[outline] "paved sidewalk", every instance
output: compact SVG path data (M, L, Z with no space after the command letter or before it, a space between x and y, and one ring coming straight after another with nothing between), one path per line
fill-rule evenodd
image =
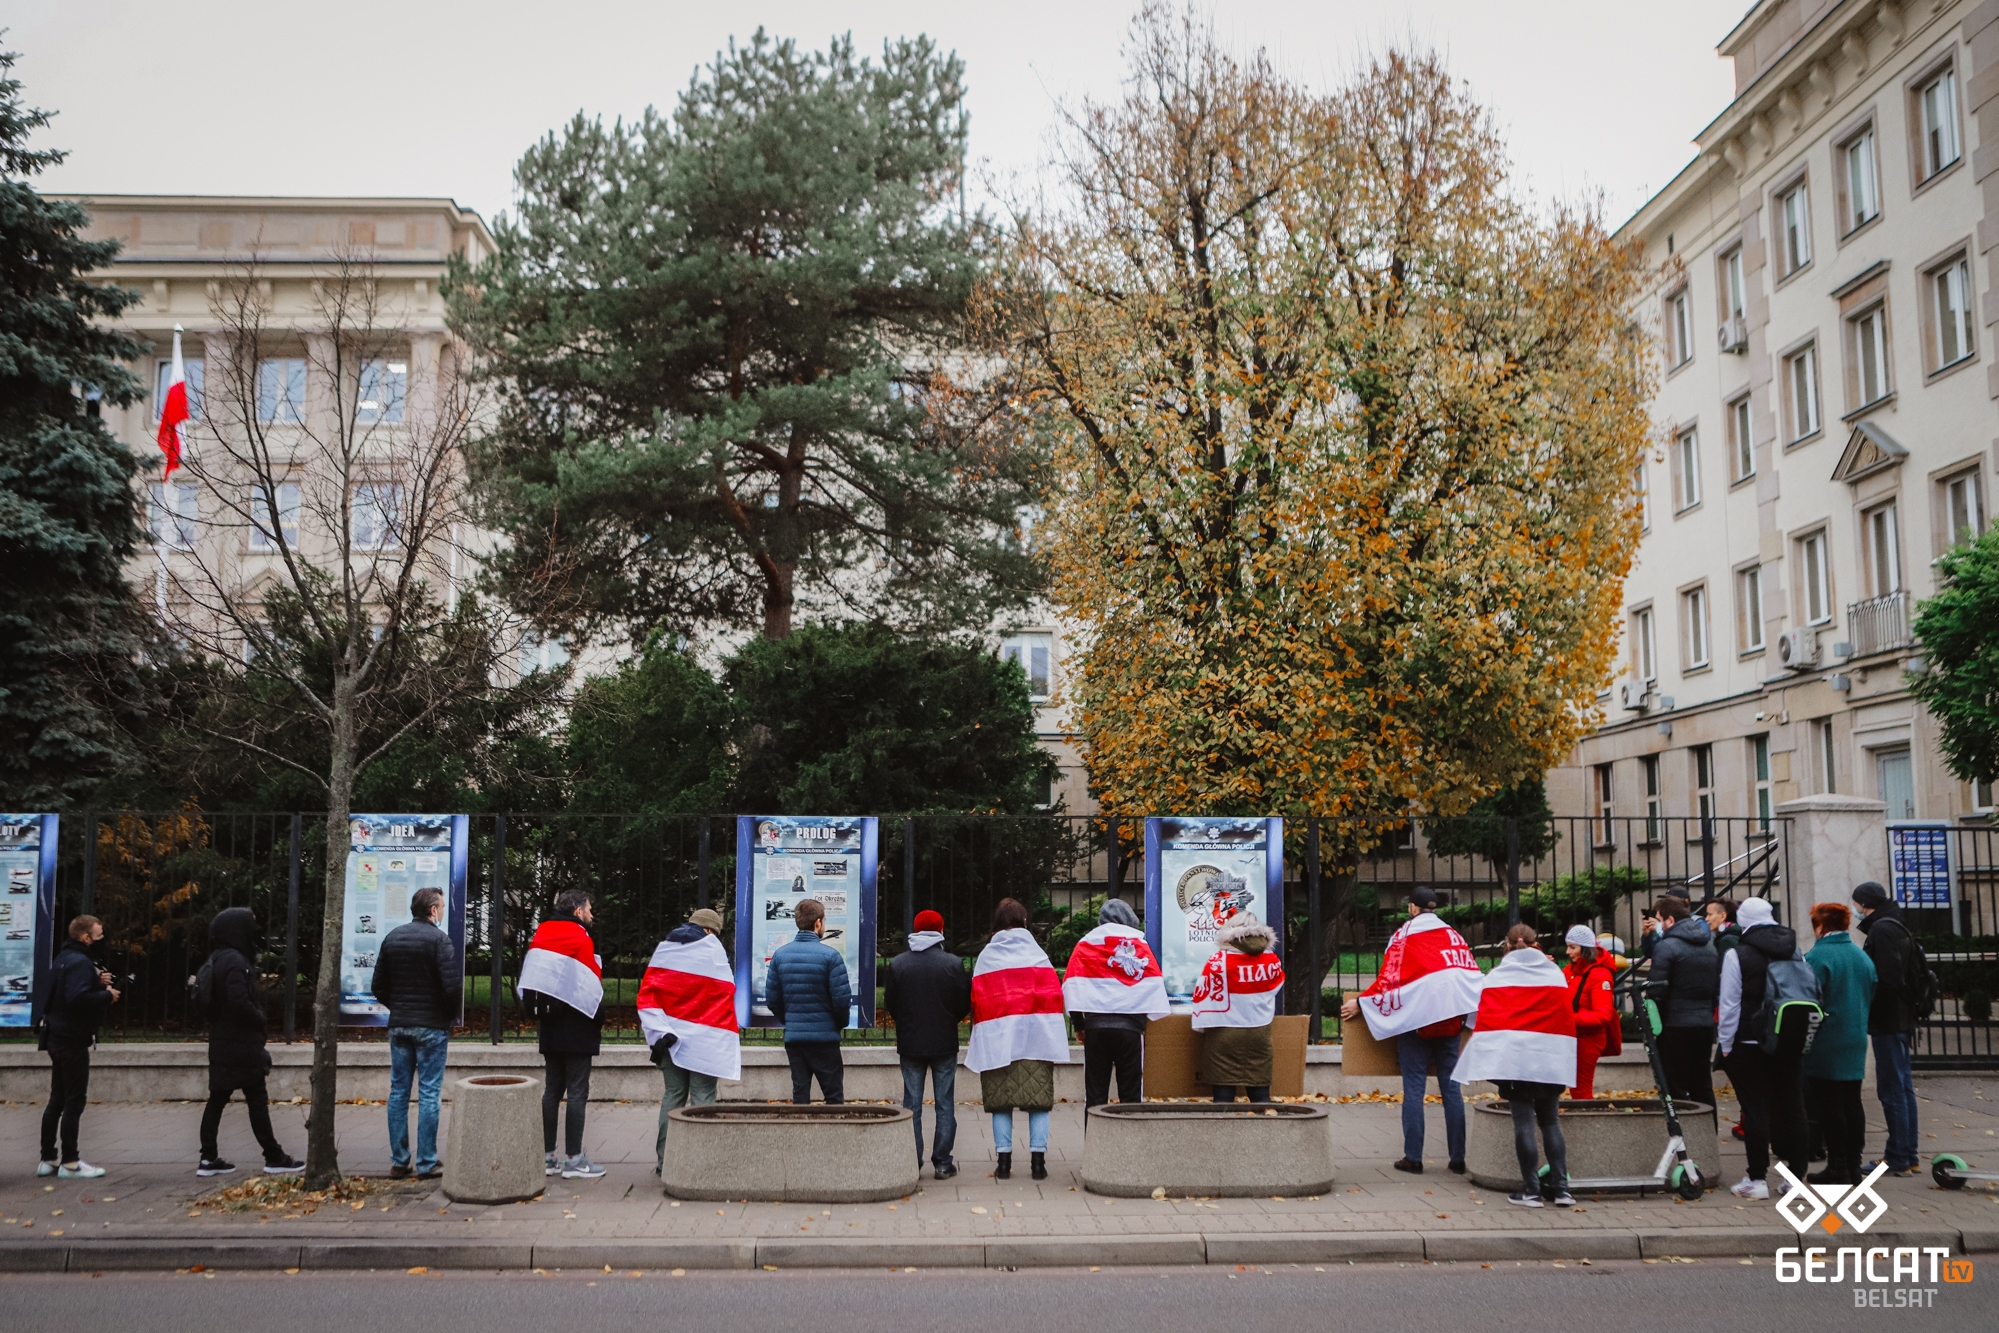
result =
M542 1200L498 1207L455 1206L432 1184L404 1186L354 1207L340 1201L289 1214L194 1209L189 1201L248 1172L213 1182L194 1177L197 1103L92 1104L83 1121L84 1156L110 1171L98 1181L43 1181L32 1176L41 1106L0 1103L0 1162L13 1163L0 1186L0 1269L218 1266L525 1267L1014 1266L1026 1264L1332 1262L1373 1260L1768 1256L1777 1245L1800 1243L1767 1203L1744 1203L1719 1190L1693 1205L1664 1196L1586 1198L1574 1212L1524 1209L1443 1169L1441 1107L1427 1107L1432 1170L1418 1178L1388 1168L1400 1150L1399 1105L1366 1102L1332 1107L1340 1175L1333 1194L1303 1198L1127 1200L1093 1196L1080 1190L1081 1107L1056 1108L1047 1182L1029 1181L1023 1151L1011 1182L994 1181L989 1119L976 1104L959 1106L959 1178L940 1183L924 1177L913 1196L888 1204L828 1205L674 1202L663 1197L650 1167L657 1103L593 1103L585 1148L609 1174L594 1183L551 1178ZM1941 1191L1924 1176L1879 1184L1891 1213L1867 1234L1868 1243L1942 1244L1968 1251L1999 1250L1999 1190ZM1955 1077L1919 1079L1925 1153L1958 1150L1975 1166L1999 1168L1999 1079ZM386 1175L386 1118L378 1104L337 1107L342 1168L355 1175ZM222 1151L247 1169L261 1161L239 1103L223 1119ZM304 1153L303 1106L273 1108L279 1136L290 1151ZM1731 1183L1743 1173L1741 1147L1724 1137L1722 1177ZM1870 1145L1880 1144L1879 1106L1870 1103Z

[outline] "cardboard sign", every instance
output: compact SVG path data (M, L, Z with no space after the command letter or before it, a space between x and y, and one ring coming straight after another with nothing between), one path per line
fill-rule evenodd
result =
M1198 1078L1202 1034L1193 1029L1190 1015L1174 1015L1148 1023L1145 1039L1143 1076L1146 1099L1205 1098L1212 1096L1212 1087ZM1273 1062L1272 1096L1302 1096L1309 1017L1301 1015L1285 1015L1276 1017L1272 1026Z

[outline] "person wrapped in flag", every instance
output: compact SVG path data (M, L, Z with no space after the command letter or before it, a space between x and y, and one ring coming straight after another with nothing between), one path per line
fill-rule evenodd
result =
M1045 1160L1054 1095L1053 1064L1069 1062L1062 985L1047 954L1027 929L1027 909L1014 898L1002 899L994 913L992 938L975 962L972 983L972 1031L964 1065L981 1076L982 1099L991 1117L997 1162L994 1178L1010 1179L1015 1109L1028 1111L1032 1178L1047 1179Z
M1237 1087L1243 1087L1250 1103L1268 1103L1274 1063L1272 1029L1284 978L1282 962L1275 950L1276 932L1252 913L1242 910L1231 916L1216 936L1221 947L1208 959L1194 988L1192 1026L1201 1036L1198 1077L1212 1086L1214 1102L1234 1102Z
M1142 1101L1143 1038L1148 1021L1166 1016L1170 1011L1161 967L1146 941L1133 908L1118 898L1108 898L1101 907L1099 925L1077 942L1063 972L1063 1001L1081 1036L1084 1053L1086 1107L1107 1103L1113 1068L1116 1073L1119 1102Z
M1508 1197L1511 1204L1533 1208L1543 1207L1535 1134L1537 1123L1545 1144L1556 1206L1571 1207L1564 1140L1557 1116L1559 1098L1576 1077L1578 1055L1577 1022L1571 1003L1568 977L1539 947L1535 929L1521 923L1508 929L1503 958L1483 979L1471 1037L1456 1062L1455 1078L1463 1083L1483 1078L1495 1082L1510 1108L1523 1190Z
M572 1179L598 1179L605 1173L588 1158L582 1146L592 1062L601 1045L602 966L588 928L594 918L591 895L583 889L567 889L557 896L553 914L538 926L523 963L517 986L525 1009L538 1018L538 1046L546 1067L542 1106L546 1174ZM556 1157L556 1122L566 1093L565 1155Z
M654 1064L663 1072L664 1088L657 1129L655 1175L661 1174L671 1111L685 1105L709 1105L715 1103L718 1079L738 1080L741 1076L739 1031L736 1024L734 975L720 937L724 919L713 909L701 908L657 946L642 979L637 998L638 1018Z

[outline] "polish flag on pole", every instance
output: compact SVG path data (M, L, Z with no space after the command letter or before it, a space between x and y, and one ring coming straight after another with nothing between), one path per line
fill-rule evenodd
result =
M1070 1012L1142 1015L1151 1020L1166 1017L1170 1012L1162 971L1141 930L1115 923L1103 923L1091 931L1076 944L1064 973L1060 991Z
M559 1000L587 1016L595 1017L602 1001L601 964L588 933L579 921L566 917L542 922L531 940L518 981L518 989L535 991Z
M182 449L180 427L191 416L187 398L180 326L175 325L170 378L160 405L160 416L157 438L158 445L165 458L163 478L169 478L180 464Z
M1055 1063L1068 1063L1069 1049L1063 1014L1063 987L1047 954L1025 928L998 931L976 960L972 982L972 1029L964 1067L974 1072L997 1070L1019 1060L1043 1060Z
M680 943L665 940L658 945L641 982L637 998L638 1016L649 1047L669 1034L675 1039L669 1053L674 1064L683 1070L735 1081L741 1078L740 1043L736 1020L734 976L725 951L717 938L704 934L699 941Z
M1483 980L1472 1037L1463 1049L1452 1076L1457 1081L1513 1079L1569 1087L1575 1082L1577 1063L1576 1027L1567 976L1553 961L1534 947L1509 951Z

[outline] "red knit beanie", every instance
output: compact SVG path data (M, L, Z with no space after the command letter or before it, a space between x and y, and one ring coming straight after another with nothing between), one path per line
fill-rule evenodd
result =
M944 926L944 920L939 912L927 909L916 914L914 918L914 927L917 932L933 932L942 933Z

